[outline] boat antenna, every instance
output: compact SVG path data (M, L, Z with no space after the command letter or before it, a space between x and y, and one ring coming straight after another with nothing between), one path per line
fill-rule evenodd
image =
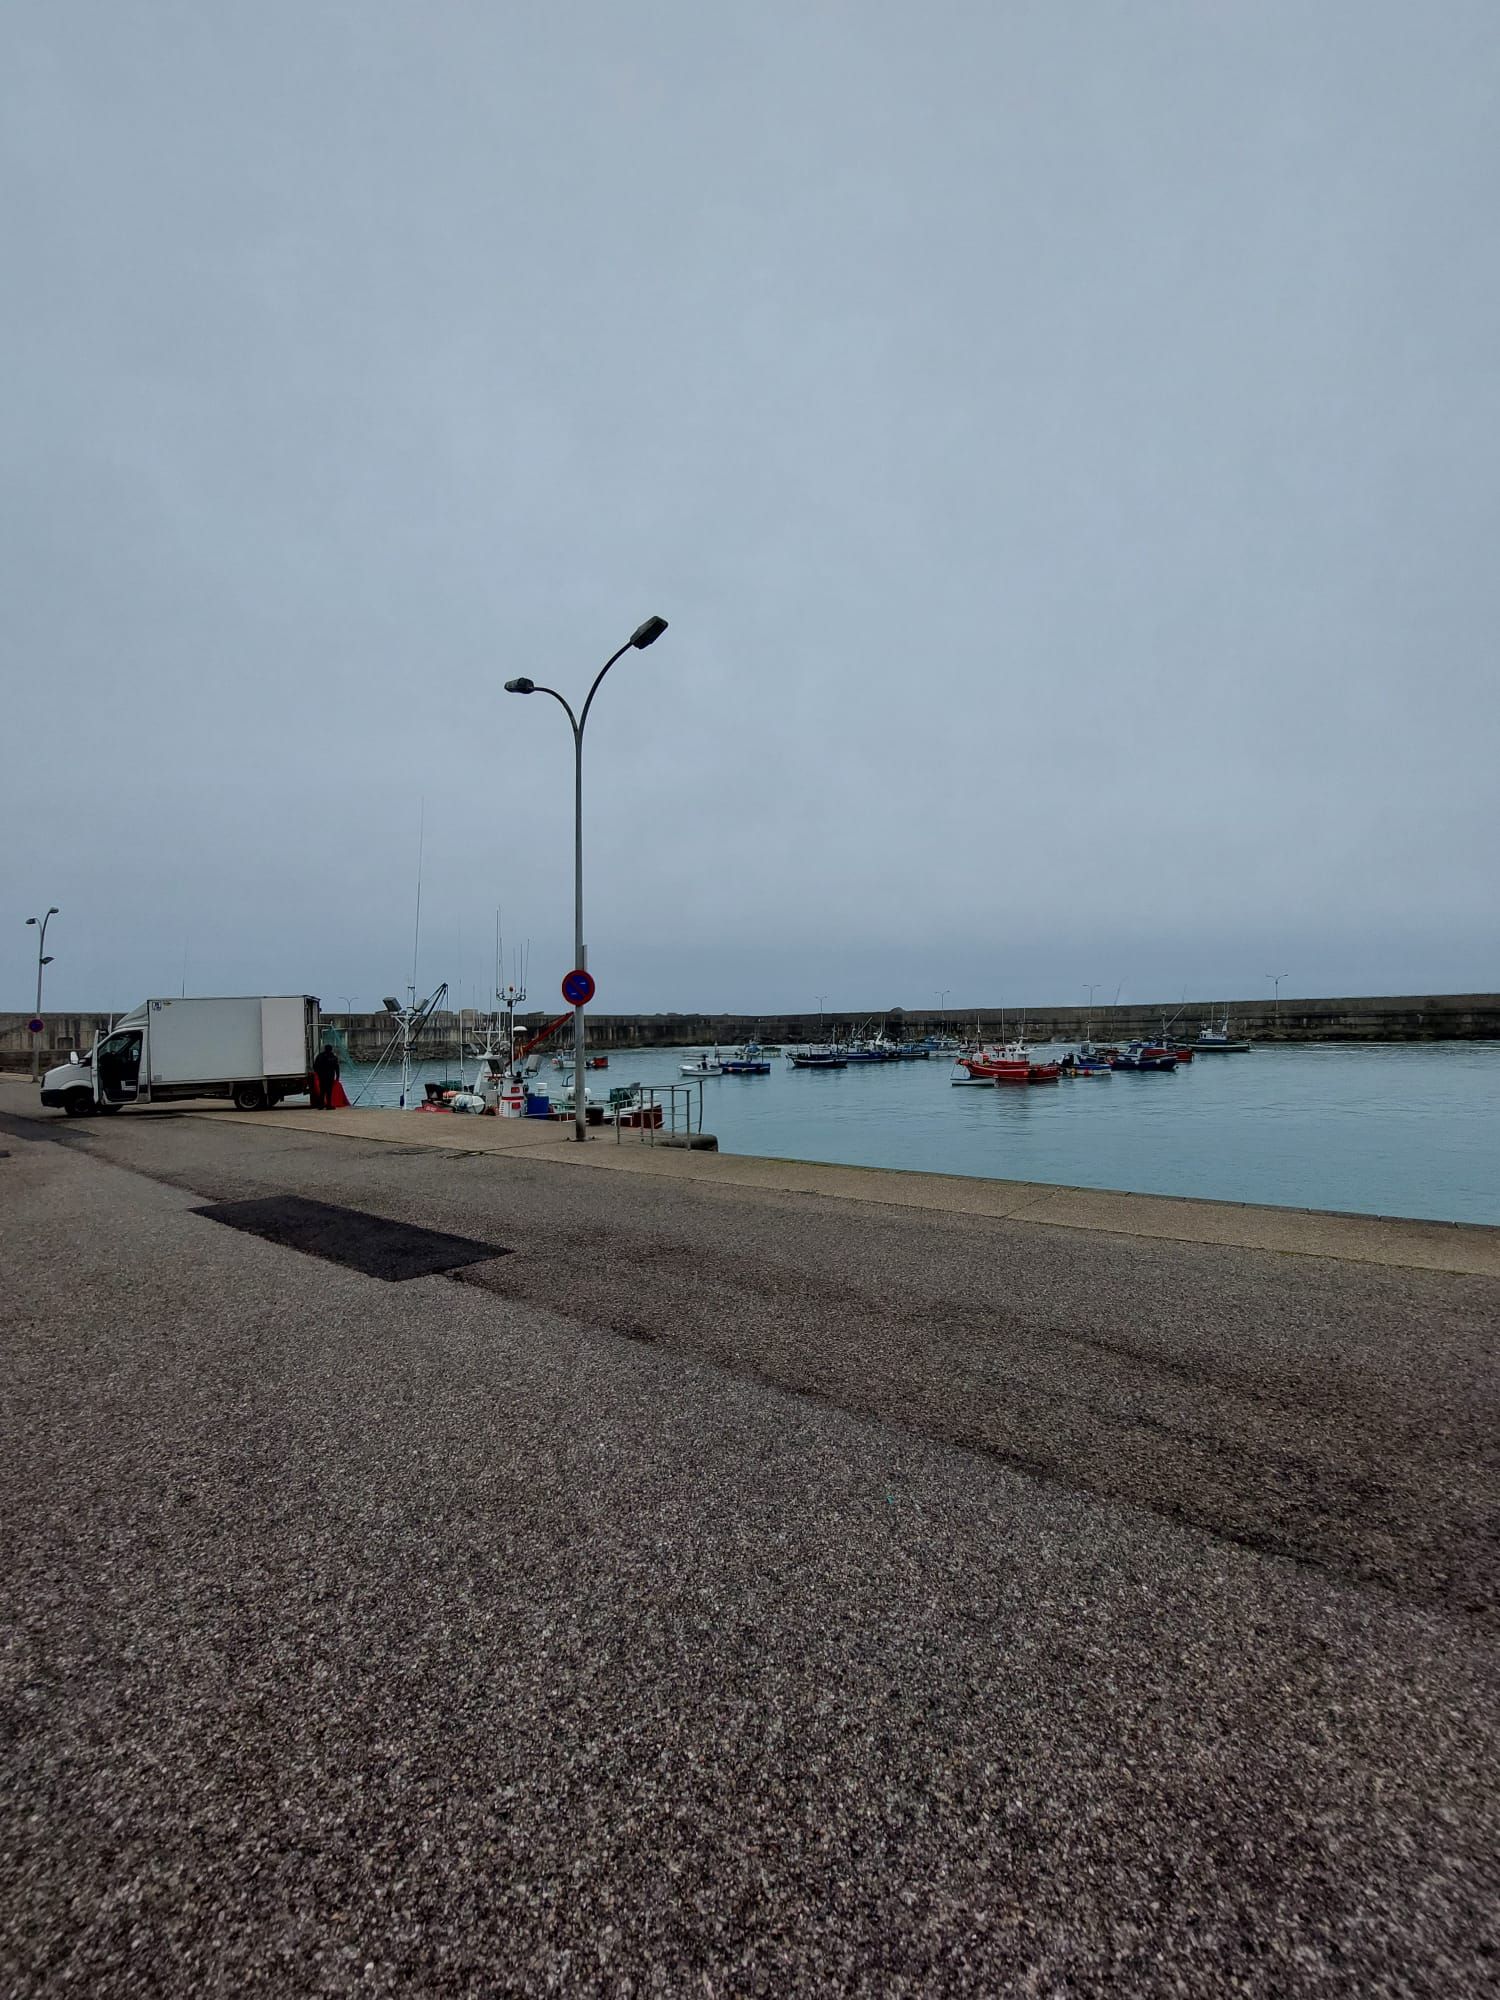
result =
M500 1007L500 969L504 964L504 945L500 939L500 903L494 906L494 1004Z
M419 803L419 846L416 891L412 972L410 984L411 1000L414 1007L417 988L417 976L419 947L423 861L425 837L425 795Z

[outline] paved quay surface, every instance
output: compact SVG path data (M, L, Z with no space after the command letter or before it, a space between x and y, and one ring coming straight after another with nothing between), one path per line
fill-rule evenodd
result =
M414 1129L410 1113L378 1109L319 1115L307 1109L284 1108L262 1120L292 1130L314 1130L409 1147L414 1144L468 1151L515 1153L564 1164L772 1192L804 1193L1107 1233L1272 1250L1280 1253L1500 1276L1500 1228L1189 1199L1024 1182L732 1155L715 1158L643 1143L638 1134L595 1134L597 1141L578 1147L569 1127L555 1122L425 1115ZM217 1107L205 1107L228 1120L238 1115Z
M1476 1995L1496 1989L1495 1277L1417 1263L1332 1227L1325 1254L929 1206L877 1175L884 1197L786 1187L781 1164L656 1154L657 1164L599 1171L614 1142L457 1146L459 1120L406 1119L413 1143L346 1137L304 1114L38 1119L25 1086L0 1086L0 1243L6 1287L0 1655L0 1991L19 1995L555 1992ZM442 1274L389 1283L197 1212L291 1196L466 1239L499 1252Z

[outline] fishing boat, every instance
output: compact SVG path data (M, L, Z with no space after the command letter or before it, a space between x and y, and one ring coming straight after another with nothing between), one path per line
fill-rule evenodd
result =
M724 1066L716 1048L710 1053L702 1053L691 1060L680 1064L680 1074L689 1077L700 1077L719 1076L724 1073Z
M1061 1059L1062 1076L1076 1079L1098 1077L1108 1077L1111 1073L1108 1060L1100 1054L1071 1051Z
M575 1060L571 1049L558 1051L552 1058L552 1067L557 1072L571 1074L575 1066ZM595 1071L603 1070L609 1068L609 1057L604 1054L586 1054L584 1060L585 1069Z
M1023 1043L1009 1043L998 1048L984 1047L958 1057L956 1066L966 1071L970 1078L977 1081L1000 1082L1024 1082L1030 1067L1030 1052Z
M1042 1063L1034 1062L1030 1049L1023 1043L1010 1043L998 1049L988 1049L958 1058L958 1066L966 1070L972 1081L986 1081L1001 1085L1042 1083L1058 1081L1062 1072L1061 1061Z
M841 1049L830 1047L820 1047L791 1052L786 1058L790 1068L802 1070L843 1070L847 1064L847 1054Z
M732 1051L721 1059L721 1071L722 1075L755 1076L770 1075L772 1066L757 1044L751 1042L737 1051Z
M1160 1044L1133 1042L1111 1059L1111 1069L1123 1071L1168 1073L1177 1070L1177 1058L1173 1052Z
M1210 1023L1200 1028L1199 1034L1192 1046L1196 1054L1249 1052L1252 1045L1248 1040L1230 1035L1227 1015L1216 1027Z

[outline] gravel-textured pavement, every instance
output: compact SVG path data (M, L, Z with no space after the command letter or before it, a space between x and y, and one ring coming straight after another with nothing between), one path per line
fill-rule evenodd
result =
M690 1186L188 1118L127 1117L76 1127L0 1116L5 1372L0 1990L8 1994L475 1994L500 1992L1478 1995L1495 1991L1494 1347L1500 1288L1492 1281ZM200 1218L194 1207L288 1192L484 1241L512 1255L394 1284Z

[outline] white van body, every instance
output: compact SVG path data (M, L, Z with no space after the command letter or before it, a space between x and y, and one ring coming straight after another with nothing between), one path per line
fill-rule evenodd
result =
M42 1081L41 1104L76 1114L120 1109L121 1105L223 1096L245 1110L272 1106L287 1096L306 1092L320 1034L320 1003L313 995L150 999L119 1019L108 1035L97 1038L91 1053L50 1070Z

